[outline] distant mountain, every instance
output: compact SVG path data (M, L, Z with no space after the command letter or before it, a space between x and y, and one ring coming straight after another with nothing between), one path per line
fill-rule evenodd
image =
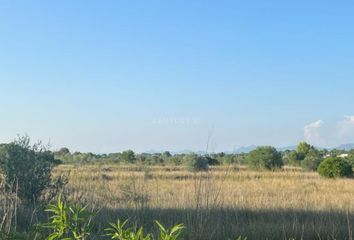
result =
M248 153L256 149L258 147L255 145L249 145L251 146L247 146L241 147L235 150L235 153Z
M256 145L252 145L248 146L245 146L238 148L233 151L221 151L227 154L238 153L248 153L254 150L259 146ZM170 151L171 154L185 154L194 153L202 155L207 153L205 152L207 151L196 151L185 149L186 150L176 151ZM335 149L348 151L354 149L354 143L349 143L351 144L343 144L337 147L333 148L326 148L329 150ZM288 150L292 151L296 149L298 147L294 145L294 146L277 147L278 152L279 151L284 151ZM159 150L148 150L143 152L145 153L153 154L158 153L162 153L165 151ZM315 146L318 150L325 149L325 148ZM215 152L210 152L213 153Z
M164 152L161 150L156 150L152 149L150 150L144 151L141 153L152 154L156 154Z
M256 149L259 146L253 145L249 145L251 146L247 146L241 147L235 150L235 153L248 153ZM296 148L296 146L288 146L284 147L278 147L277 150L280 151L291 150L295 150Z
M284 147L278 147L277 150L280 151L284 151L288 150L292 151L296 149L298 147L296 146L288 146Z
M201 151L203 150L198 151L188 150L188 149L177 151L161 150L156 150L152 149L152 150L143 151L142 153L149 154L161 154L166 151L170 152L172 155L179 154L189 154L193 153L197 154L202 155L206 153L206 151Z
M354 143L349 143L351 144L343 144L335 148L335 149L349 151L353 149L354 149Z

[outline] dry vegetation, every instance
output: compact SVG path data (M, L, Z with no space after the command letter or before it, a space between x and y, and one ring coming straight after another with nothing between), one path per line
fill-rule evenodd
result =
M246 236L250 239L352 239L351 230L354 223L354 179L338 179L334 180L320 178L317 173L303 172L298 169L287 169L276 172L252 172L238 167L217 167L206 173L192 173L178 167L150 167L107 165L90 165L84 166L62 165L55 170L55 174L68 173L70 180L65 190L69 200L83 203L100 210L97 218L102 218L102 222L114 221L118 218L128 218L140 225L149 226L155 218L166 224L184 223L187 227L185 239L225 239L240 235Z

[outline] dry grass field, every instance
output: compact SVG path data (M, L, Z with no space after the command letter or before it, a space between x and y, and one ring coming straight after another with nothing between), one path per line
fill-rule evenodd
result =
M150 167L107 165L88 165L84 166L62 165L55 170L55 174L68 174L70 180L65 189L66 195L69 200L86 204L99 211L96 217L101 222L114 221L118 218L124 219L128 218L137 224L152 228L155 219L167 224L182 223L186 226L185 239L231 239L240 235L253 239L352 239L352 231L354 224L354 179L323 179L316 173L304 172L299 169L287 169L276 172L254 172L235 167L215 167L208 172L194 173L178 167ZM103 228L99 224L96 228Z

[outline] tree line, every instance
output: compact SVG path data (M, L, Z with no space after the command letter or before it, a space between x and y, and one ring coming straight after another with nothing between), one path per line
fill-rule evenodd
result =
M233 164L248 165L252 168L259 169L269 169L273 167L272 165L279 166L285 165L296 166L309 170L316 170L320 162L327 157L333 157L344 156L350 164L354 165L354 150L347 151L334 149L332 150L322 149L318 149L311 145L305 142L300 142L295 150L291 150L279 151L275 148L270 146L261 146L254 150L248 153L226 153L222 152L218 153L201 154L193 153L184 153L172 154L168 151L160 153L136 153L131 150L124 151L116 153L102 154L75 152L72 153L68 148L62 148L54 153L55 158L65 163L81 164L82 163L108 163L131 164L160 165L173 165L177 166L182 165L188 165L192 158L196 160L202 156L209 166Z
M0 144L0 174L5 177L7 191L16 192L20 198L29 201L37 201L44 190L50 190L47 195L54 196L56 191L66 182L65 178L52 179L51 171L56 165L64 163L77 164L83 164L87 163L96 164L108 163L117 164L131 164L154 165L163 166L167 165L178 166L184 166L193 171L207 171L211 166L235 164L242 165L246 165L248 169L261 170L276 170L281 168L285 165L301 167L306 170L313 171L318 171L320 175L327 177L334 177L351 176L354 163L354 151L317 149L313 146L305 142L300 142L295 150L278 151L276 148L269 146L261 146L248 153L222 153L199 154L195 153L177 154L172 154L167 151L160 153L136 153L131 150L115 153L105 154L83 153L77 152L71 153L68 148L63 148L58 151L51 151L40 144L30 145L30 139L27 137L20 137L14 142L7 144Z

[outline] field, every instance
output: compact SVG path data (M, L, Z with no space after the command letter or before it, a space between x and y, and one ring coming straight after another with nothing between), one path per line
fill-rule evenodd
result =
M237 236L245 236L250 239L352 239L352 232L354 221L354 179L323 179L313 172L304 172L299 169L291 168L275 172L256 172L248 171L241 167L214 167L209 172L197 173L190 172L180 167L153 167L109 165L61 165L55 169L54 175L63 174L69 175L69 182L65 189L67 200L88 204L90 208L99 209L95 220L103 225L98 224L95 228L104 228L103 224L108 221L115 222L118 218L123 219L129 218L133 222L139 225L144 225L147 230L154 231L153 220L158 220L167 225L182 223L186 226L185 239L233 239Z

